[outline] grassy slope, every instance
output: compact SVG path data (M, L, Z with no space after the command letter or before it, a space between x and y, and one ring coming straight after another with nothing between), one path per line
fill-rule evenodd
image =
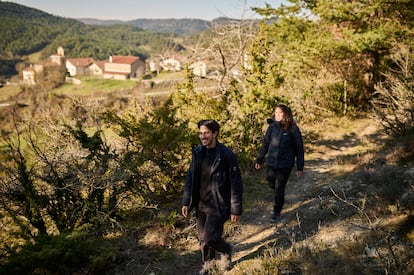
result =
M102 95L115 91L131 90L137 85L137 81L133 80L106 80L95 77L80 77L81 82L82 83L78 85L69 83L65 84L59 88L54 90L53 93L58 94L70 95L79 96L88 96L99 93Z

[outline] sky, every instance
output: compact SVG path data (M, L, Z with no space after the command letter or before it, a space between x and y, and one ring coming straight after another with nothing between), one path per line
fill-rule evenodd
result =
M125 21L136 19L164 19L168 18L181 19L186 18L210 20L219 17L227 17L239 19L245 19L258 18L257 14L251 11L250 7L265 7L265 3L269 4L274 8L279 7L282 3L287 5L287 0L12 0L9 1L33 8L58 16L70 18L78 18L113 19Z

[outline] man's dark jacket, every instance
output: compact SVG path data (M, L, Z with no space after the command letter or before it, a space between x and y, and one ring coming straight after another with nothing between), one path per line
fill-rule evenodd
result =
M230 149L218 142L216 146L214 161L210 171L211 187L214 203L219 213L227 220L231 214L238 215L242 215L242 198L243 188L240 171L236 157ZM200 145L193 150L192 160L186 179L182 201L182 205L189 206L189 212L194 208L198 209L198 205L200 201L200 177L201 179L202 150L207 150L206 147Z
M262 145L256 160L256 163L262 164L266 155L266 165L273 168L293 168L295 163L295 157L296 159L297 171L303 171L304 165L304 150L302 136L299 128L295 123L288 129L286 130L281 127L281 124L273 119L268 119L267 121L269 125L264 137Z

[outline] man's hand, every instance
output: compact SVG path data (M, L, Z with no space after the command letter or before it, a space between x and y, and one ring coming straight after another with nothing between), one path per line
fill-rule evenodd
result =
M240 220L240 215L237 215L231 214L231 222L236 223L238 223Z
M188 215L188 206L182 206L182 211L181 209L182 215L186 218Z

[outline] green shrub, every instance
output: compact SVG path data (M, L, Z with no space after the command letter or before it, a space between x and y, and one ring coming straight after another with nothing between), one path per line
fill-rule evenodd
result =
M57 236L41 236L35 240L35 244L28 244L19 251L16 251L10 255L6 263L0 267L0 274L67 274L75 272L83 268L87 268L96 272L105 270L114 260L117 253L117 246L112 243L108 240L91 236L88 232L77 232L66 234L61 234Z

